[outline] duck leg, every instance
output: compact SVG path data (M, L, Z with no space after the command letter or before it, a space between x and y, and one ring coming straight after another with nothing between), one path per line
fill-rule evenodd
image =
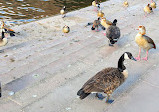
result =
M147 61L148 59L148 49L146 52L146 57L142 58L143 60Z
M139 48L139 52L138 57L134 58L137 60L141 60L140 59L141 48Z
M104 36L106 36L106 34L107 33L103 32Z
M97 96L99 100L103 100L105 98L102 94L96 93L96 98Z
M107 96L106 103L112 104L111 103L115 100L110 100L109 97L110 99L110 95L108 93Z

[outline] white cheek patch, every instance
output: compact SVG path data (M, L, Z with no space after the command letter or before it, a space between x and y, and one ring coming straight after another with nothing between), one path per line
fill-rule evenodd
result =
M127 53L124 54L124 59L131 59L129 58Z

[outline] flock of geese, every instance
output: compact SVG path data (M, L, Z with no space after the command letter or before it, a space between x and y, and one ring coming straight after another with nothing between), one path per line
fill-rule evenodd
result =
M104 69L100 71L86 82L82 87L77 93L77 94L81 100L82 99L86 98L89 94L94 93L96 93L96 97L98 97L100 99L104 99L105 97L98 93L104 92L107 96L106 101L107 103L111 103L114 101L109 99L112 93L127 79L128 75L128 71L127 71L125 66L124 65L124 60L129 59L130 59L135 61L140 60L140 56L141 48L145 49L147 51L146 53L146 57L143 58L143 60L148 60L148 51L153 48L156 49L156 47L154 41L149 37L145 35L146 33L146 28L143 26L139 26L138 29L139 31L135 38L135 40L139 47L139 53L138 57L134 58L130 52L126 52L119 58L118 62L118 66L117 68L113 67L109 67ZM104 17L105 15L102 11L100 7L100 3L96 0L92 2L92 4L94 7L94 11L97 11L97 17L99 18L92 23L89 23L85 26L92 25L91 30L99 32L97 31L99 31L98 27L100 27L104 30L106 30L106 33L103 34L108 38L109 42L109 46L113 46L118 40L120 37L120 31L119 27L115 26L117 25L117 19L113 19L115 20L112 22L108 20ZM5 25L4 21L2 21L1 28L0 46L2 46L6 45L8 41L7 40L6 35L9 34L11 35L9 36L15 36L16 31L15 33L13 30L9 28ZM144 7L144 12L147 14L153 12L153 8L156 8L156 3L152 0L151 1L151 3ZM66 17L66 7L64 6L60 11L62 18ZM64 33L68 33L71 31L70 30L69 26L65 25L62 30ZM124 7L128 7L129 5L128 1L125 1L123 4ZM1 93L0 91L0 95L1 97ZM1 87L0 89L1 91Z
M139 26L137 30L139 30L139 31L135 38L135 42L138 44L139 48L139 53L138 57L134 58L130 52L126 52L119 58L118 62L118 66L117 68L111 67L106 68L100 71L87 81L77 93L77 94L81 100L82 99L86 98L89 94L94 93L96 93L96 97L97 97L102 100L102 99L106 98L101 94L99 94L104 92L107 96L106 101L106 103L111 103L114 101L110 99L109 99L112 93L126 80L128 76L128 72L125 67L123 62L127 59L130 59L135 61L140 60L140 56L141 50L142 47L145 51L146 49L146 57L142 58L144 60L148 60L148 51L153 48L156 49L156 46L154 42L151 38L146 35L146 29L143 25ZM120 31L119 27L116 26L117 22L117 19L113 19L115 20L112 22L108 20L104 17L104 13L102 11L99 7L100 6L98 1L96 0L92 2L92 5L96 7L98 10L98 14L97 12L98 19L96 20L92 23L88 23L88 25L92 25L92 28L90 29L94 30L97 29L96 31L98 31L98 27L99 25L104 31L106 28L106 33L103 34L108 38L109 42L109 46L113 46L118 40L120 37ZM151 4L147 4L144 8L145 15L146 15L153 12L153 8L156 8L156 3L152 0L151 0ZM129 5L128 1L125 1L123 4L124 7L128 7Z

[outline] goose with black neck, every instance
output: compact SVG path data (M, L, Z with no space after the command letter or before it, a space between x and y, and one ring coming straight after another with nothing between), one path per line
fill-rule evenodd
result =
M130 59L136 61L136 60L132 55L130 52L125 52L119 59L118 63L118 67L117 68L113 67L109 67L102 70L95 75L87 81L77 93L77 94L81 100L85 98L90 94L92 93L96 93L96 96L100 99L104 99L104 97L100 94L99 96L99 93L103 92L108 95L107 96L106 103L111 103L114 101L109 99L111 94L126 80L128 76L128 72L125 67L123 62L125 61L123 60Z

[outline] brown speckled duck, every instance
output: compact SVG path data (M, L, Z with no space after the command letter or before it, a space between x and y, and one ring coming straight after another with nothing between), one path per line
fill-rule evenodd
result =
M62 31L65 33L69 33L70 32L70 28L69 27L65 25L66 26L64 26Z
M145 57L142 59L147 61L148 59L148 51L153 48L156 49L156 46L153 40L149 37L145 35L146 33L146 28L143 26L139 26L137 30L139 30L139 33L136 35L135 40L136 42L140 48L139 49L139 53L138 57L135 58L138 60L140 60L141 47L142 48L145 50L146 50L146 57Z
M118 40L120 37L120 31L119 27L116 26L117 22L117 19L115 19L112 24L111 26L106 29L106 36L109 40L109 46L113 46L113 44L115 44Z
M113 100L109 100L111 94L126 80L128 76L128 71L127 71L125 66L124 65L124 60L127 59L131 59L136 61L132 55L131 53L127 52L125 52L119 59L118 64L118 68L110 67L106 68L99 72L94 76L87 81L77 93L78 97L79 95L81 100L82 99L86 98L89 94L94 93L96 93L96 96L101 99L105 98L103 97L101 98L98 93L103 92L108 95L107 96L106 102L108 103L112 103Z
M152 0L151 0L151 4L150 5L152 8L156 8L156 3Z

